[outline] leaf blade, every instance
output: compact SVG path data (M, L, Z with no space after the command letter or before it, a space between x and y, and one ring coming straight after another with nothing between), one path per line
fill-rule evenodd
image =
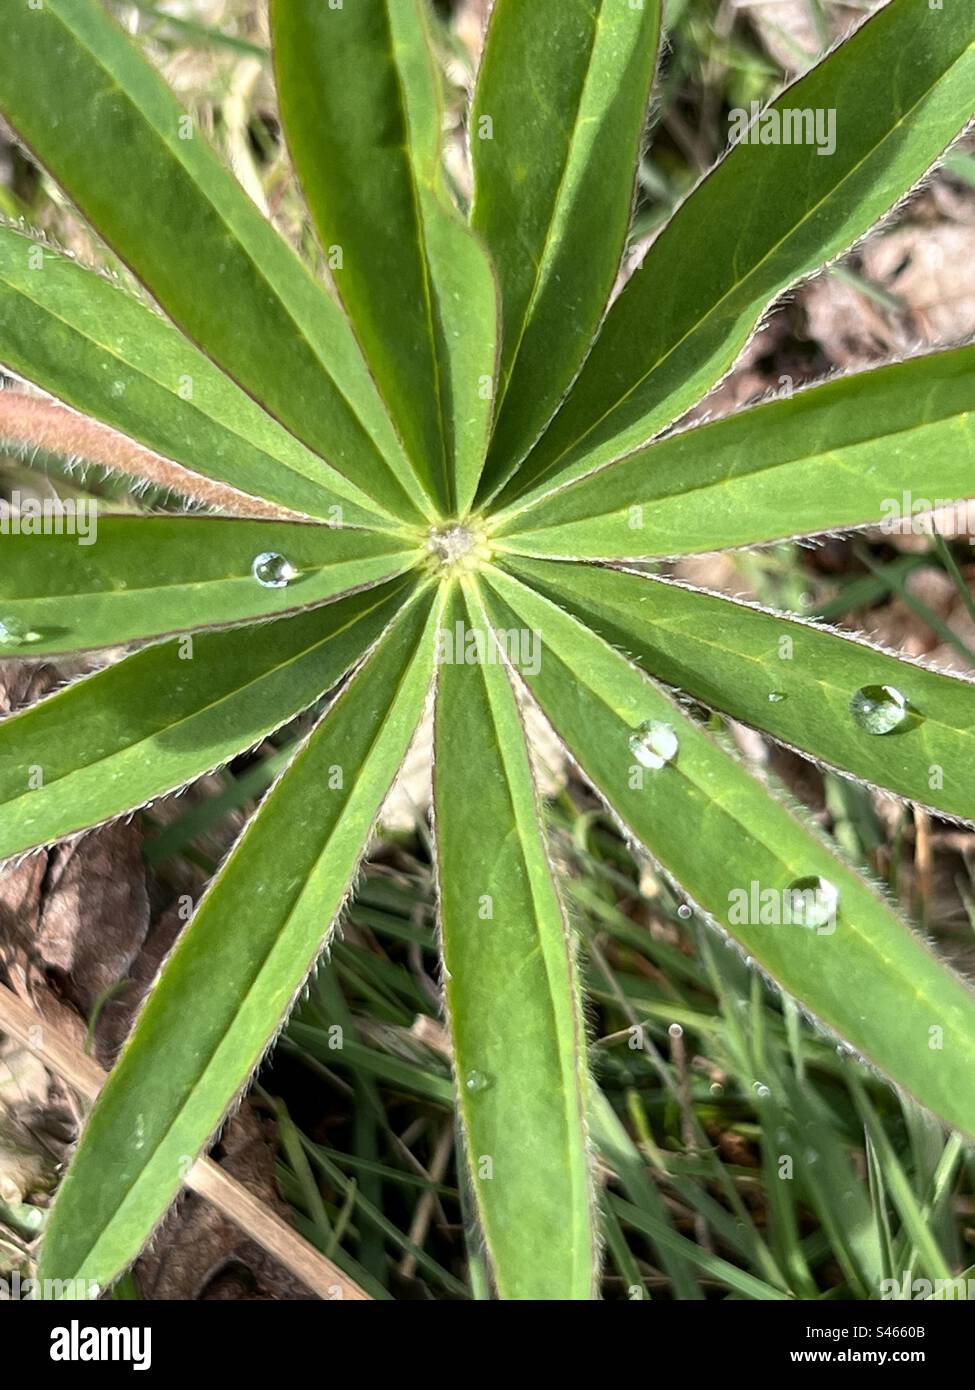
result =
M213 153L169 89L118 26L93 0L48 0L41 9L18 7L9 15L0 63L0 102L12 124L111 247L136 272L171 319L216 362L310 448L394 515L413 521L422 518L409 494L410 470L342 313L273 229ZM91 140L91 113L98 113L97 139ZM44 70L49 79L39 86L31 74ZM111 162L102 155L106 145L114 150Z
M92 1113L51 1215L40 1258L39 1278L92 1280L104 1286L135 1258L175 1196L187 1168L220 1123L236 1093L256 1065L323 945L329 925L342 905L373 824L422 713L433 670L433 632L430 603L417 602L402 615L263 802L178 943ZM350 773L337 788L331 775L337 765ZM224 988L213 990L215 973Z
M367 497L281 427L168 322L102 276L22 233L0 226L0 360L9 370L84 414L97 419L189 470L302 513L335 521L335 505L349 524L389 526L392 520Z
M527 624L542 633L543 647L537 674L523 672L524 680L577 762L623 824L714 921L733 936L752 959L834 1031L953 1126L970 1133L975 1127L975 994L925 947L866 881L691 720L657 686L577 620L507 576L493 572L491 613L498 625ZM786 922L784 895L809 878L823 879L839 893L837 914L820 928ZM668 724L677 736L677 754L641 786L629 739L651 719ZM780 925L756 923L751 893L771 892L779 906ZM943 1049L932 1051L932 1028L942 1029Z
M970 680L901 660L864 642L725 597L694 591L675 583L636 573L532 562L511 566L511 571L571 612L652 676L820 761L894 794L959 819L975 819L975 688ZM908 718L900 735L870 736L854 719L850 706L858 690L885 686L901 692L917 715Z
M316 525L217 518L125 515L98 517L87 541L68 532L41 534L20 530L3 537L5 564L0 579L0 649L20 657L119 645L141 639L269 617L337 599L343 593L395 577L417 561L405 538L368 531L344 530ZM252 571L258 555L278 554L296 571L293 580L279 588L260 584ZM154 558L160 579L147 581L147 554Z
M333 8L307 0L274 0L271 10L275 68L284 124L297 170L323 245L341 250L341 265L333 270L334 281L425 490L442 508L464 511L470 502L487 446L492 393L482 385L494 376L497 328L494 278L488 259L451 204L441 165L443 106L422 0L371 0L370 4ZM322 132L342 131L341 139L322 138Z
M970 462L971 440L975 431L975 349L965 347L886 366L804 390L792 398L765 404L672 436L605 467L498 521L498 535L509 536L504 546L526 554L607 559L648 559L699 553L857 527L876 522L910 521L919 503L917 457L923 453L926 462L924 489L937 498L963 499L975 491Z
M493 663L468 664L462 659L439 662L434 765L440 920L460 1110L466 1135L470 1175L501 1296L505 1298L590 1298L593 1274L592 1209L584 1131L585 1094L584 1033L568 930L538 826L538 810L519 712L505 671ZM444 632L488 632L477 592L468 587L448 604ZM471 787L479 788L476 810L471 801Z
M82 831L175 790L251 747L313 703L361 659L411 592L409 581L395 581L381 588L259 627L204 634L195 640L192 662L181 661L178 641L153 645L0 722L0 860Z
M503 346L497 420L484 482L490 486L524 457L550 420L578 370L601 321L621 261L632 207L635 174L660 35L660 4L655 0L636 8L606 0L563 0L526 6L517 0L499 0L492 11L471 117L474 196L470 221L484 238L500 273L503 305Z
M782 290L847 249L917 183L970 119L975 47L971 16L956 6L951 14L931 11L922 0L891 0L817 67L782 94L774 104L776 111L836 111L836 150L829 158L816 158L803 143L771 145L738 143L683 204L616 302L571 395L512 491L534 493L542 482L563 481L640 446L695 404L732 364L765 307ZM674 293L674 265L692 268ZM886 100L873 100L879 88Z

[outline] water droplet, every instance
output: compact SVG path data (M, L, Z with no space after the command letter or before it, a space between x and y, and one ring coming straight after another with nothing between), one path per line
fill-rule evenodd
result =
M756 1082L753 1086L754 1093L759 1100L766 1099L771 1095L770 1088L763 1083Z
M263 587L274 588L284 588L296 578L299 572L283 555L273 552L263 552L254 559L252 567L253 576Z
M683 1037L683 1026L675 1022L668 1026L668 1033L671 1038L675 1039L679 1039Z
M839 900L839 890L829 880L817 875L798 878L790 883L788 891L793 895L791 903L791 914L794 923L813 929L822 928L833 921Z
M682 920L689 920L693 915L693 910L688 904L681 904L677 910L678 917Z
M874 735L888 734L905 725L911 716L911 709L904 694L892 686L871 685L861 688L855 694L851 703L851 711L857 724L868 733Z
M678 740L672 725L663 722L652 720L645 723L637 730L630 735L629 744L630 750L639 763L650 770L660 770L673 760L678 750Z
M20 647L30 645L42 640L42 634L32 629L26 624L15 618L2 618L0 622L0 647Z
M464 1085L469 1094L477 1094L486 1091L492 1084L491 1078L481 1071L475 1070L470 1070L466 1075Z
M145 1140L145 1122L143 1114L139 1114L136 1121L134 1146L138 1151L143 1148Z
M784 701L787 697L783 692L773 691L767 695L768 702L773 703L779 703Z

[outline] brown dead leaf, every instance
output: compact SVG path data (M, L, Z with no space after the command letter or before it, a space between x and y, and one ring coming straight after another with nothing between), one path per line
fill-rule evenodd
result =
M190 1194L170 1215L150 1248L138 1261L135 1272L142 1296L153 1300L252 1301L301 1300L312 1297L308 1290L233 1224L201 1198ZM289 1209L278 1194L274 1180L274 1125L247 1101L226 1126L217 1154L220 1165L272 1210L289 1221Z

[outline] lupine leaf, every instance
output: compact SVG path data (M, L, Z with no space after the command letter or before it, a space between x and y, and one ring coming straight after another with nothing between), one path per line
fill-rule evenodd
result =
M836 51L777 98L775 110L835 113L835 151L820 157L810 143L738 143L674 215L611 310L599 340L560 415L517 479L518 492L555 477L562 481L641 446L698 400L732 364L763 310L779 292L842 252L871 228L932 165L972 116L975 57L970 10L961 4L933 10L926 0L891 0Z
M748 956L830 1028L952 1126L975 1133L975 995L904 925L876 890L734 758L723 750L654 683L574 618L510 578L495 572L491 581L501 599L490 603L491 618L499 628L526 627L543 632L538 674L523 669L524 680L579 765L631 835L640 841L700 908L737 940ZM656 772L640 764L630 741L651 721L670 727L677 741L676 755ZM783 896L818 881L822 895L808 906L811 917L823 909L822 924L787 923L792 910ZM760 924L764 893L780 923ZM829 885L839 895L835 916L828 918Z
M137 1255L179 1189L181 1180L256 1065L320 952L344 900L377 815L422 714L433 671L435 616L428 601L415 603L396 623L270 792L207 893L156 984L90 1118L44 1237L38 1279L111 1281Z
M467 665L468 640L487 642L488 627L476 590L454 590L441 639L435 738L435 805L441 930L458 1094L470 1172L498 1289L503 1297L518 1299L585 1299L591 1297L594 1251L584 1120L586 1090L584 1027L570 935L539 826L539 807L517 704L504 666L487 659Z
M197 635L189 660L179 640L151 646L0 722L0 860L55 840L131 810L202 775L254 744L331 690L380 635L413 588L409 580L399 580L326 606L256 627Z
M21 233L0 226L0 360L6 368L78 410L116 428L120 432L194 472L301 513L352 524L382 525L391 523L367 497L282 428L167 321L105 278Z
M834 381L671 437L604 468L502 521L498 534L512 533L505 545L524 553L610 559L676 556L860 526L872 522L911 521L911 506L919 510L975 494L971 457L975 433L975 349L967 346Z
M319 525L201 517L96 516L96 527L88 544L80 534L12 534L2 537L4 562L0 575L0 653L27 656L110 646L150 637L276 615L339 598L344 593L403 573L417 558L405 539L368 531L342 530ZM284 587L266 587L253 576L254 560L263 555L280 555L298 573Z
M171 319L310 448L394 515L415 519L419 512L402 484L410 472L346 321L336 306L225 169L166 85L96 0L45 0L43 7L8 6L0 55L0 109L102 236L143 281Z
M376 0L335 8L310 0L273 0L271 8L275 64L283 122L301 182L323 244L331 250L334 281L427 493L446 509L464 509L471 499L486 451L497 341L496 289L489 260L448 199L442 167L442 81L432 57L423 0Z
M482 233L498 268L503 300L503 350L498 413L485 485L506 479L542 432L577 372L602 318L619 267L630 219L636 166L659 40L660 2L652 0L638 7L611 0L498 0L492 14L470 119L474 175L473 227Z
M902 796L962 819L975 819L975 684L888 655L861 642L731 600L642 575L592 567L528 561L512 564L511 571L571 612L658 679L822 761ZM909 707L901 724L885 734L870 734L853 715L853 702L861 691L887 687L901 694Z

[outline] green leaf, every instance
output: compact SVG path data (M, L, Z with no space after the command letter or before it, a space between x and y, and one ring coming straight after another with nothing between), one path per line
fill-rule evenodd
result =
M203 634L194 639L191 660L186 660L179 640L152 646L0 722L0 860L75 833L177 789L252 746L330 691L375 641L411 591L410 581L400 580L327 606L255 627Z
M749 337L761 312L782 290L836 256L865 234L927 170L971 117L975 67L975 30L968 5L931 9L927 0L891 0L842 46L776 100L775 111L835 113L835 151L822 157L807 144L737 144L680 208L619 297L568 401L515 483L519 492L549 479L563 481L642 445L699 400L729 367Z
M330 253L334 281L425 489L444 509L464 511L470 502L486 453L498 332L495 282L489 260L450 202L442 169L442 80L432 56L423 0L376 0L334 8L314 0L273 0L271 10L275 65L282 116L295 164L322 242Z
M584 1029L572 940L554 881L539 823L540 810L518 708L506 672L496 659L467 664L468 640L487 646L489 630L476 589L453 590L440 640L434 764L440 920L458 1096L471 1178L499 1293L511 1299L589 1299L593 1280L593 1218L584 1124L587 1087Z
M310 448L392 514L414 520L419 516L408 492L410 470L344 316L226 170L161 78L95 0L46 0L42 8L15 5L5 17L0 62L0 104L11 123L110 246L134 270L175 323L215 361Z
M172 953L89 1120L54 1207L41 1251L38 1278L93 1280L104 1286L136 1257L178 1191L183 1177L257 1064L322 949L330 927L345 900L370 831L422 714L433 672L435 615L428 600L414 603L387 634L263 802Z
M89 535L15 533L2 537L4 565L0 574L0 653L21 657L118 645L129 641L272 616L333 600L345 593L398 575L415 563L416 553L404 539L378 533L305 524L196 517L97 516ZM297 573L284 587L266 587L252 572L257 556L280 555ZM82 516L67 518L78 528ZM23 514L19 526L29 525Z
M895 914L882 897L821 838L715 742L660 689L599 637L554 604L496 571L490 579L499 597L490 604L491 618L499 628L526 627L543 633L538 674L523 669L524 680L584 773L609 804L628 834L639 840L709 918L731 934L751 959L825 1024L950 1124L967 1133L975 1133L975 997ZM642 738L650 721L672 729L677 753L655 772L640 763L631 740ZM821 897L807 900L809 919L792 916L790 895L819 882ZM760 924L762 912L778 914L779 924ZM830 889L838 895L835 913L828 913Z
M975 820L975 687L972 682L895 658L863 642L725 598L698 592L664 580L606 569L541 562L511 563L511 571L576 616L646 670L649 674L817 759L872 784L961 819ZM870 734L854 716L851 706L859 691L887 687L900 693L909 705L902 722L885 735Z
M473 227L482 233L498 268L503 304L503 349L497 421L484 483L505 481L547 425L581 365L602 318L622 257L632 209L635 174L660 34L660 0L636 7L614 0L497 0L492 14L470 122L474 176Z
M78 410L109 425L143 445L201 475L299 512L334 521L338 514L348 524L389 525L369 498L297 441L167 321L101 275L88 270L24 234L0 226L0 360L6 368Z
M503 546L522 553L579 558L644 559L690 554L856 527L873 522L910 521L912 513L975 494L971 457L975 426L975 348L966 347L904 362L832 382L671 437L597 471L500 522L497 534L508 536Z

